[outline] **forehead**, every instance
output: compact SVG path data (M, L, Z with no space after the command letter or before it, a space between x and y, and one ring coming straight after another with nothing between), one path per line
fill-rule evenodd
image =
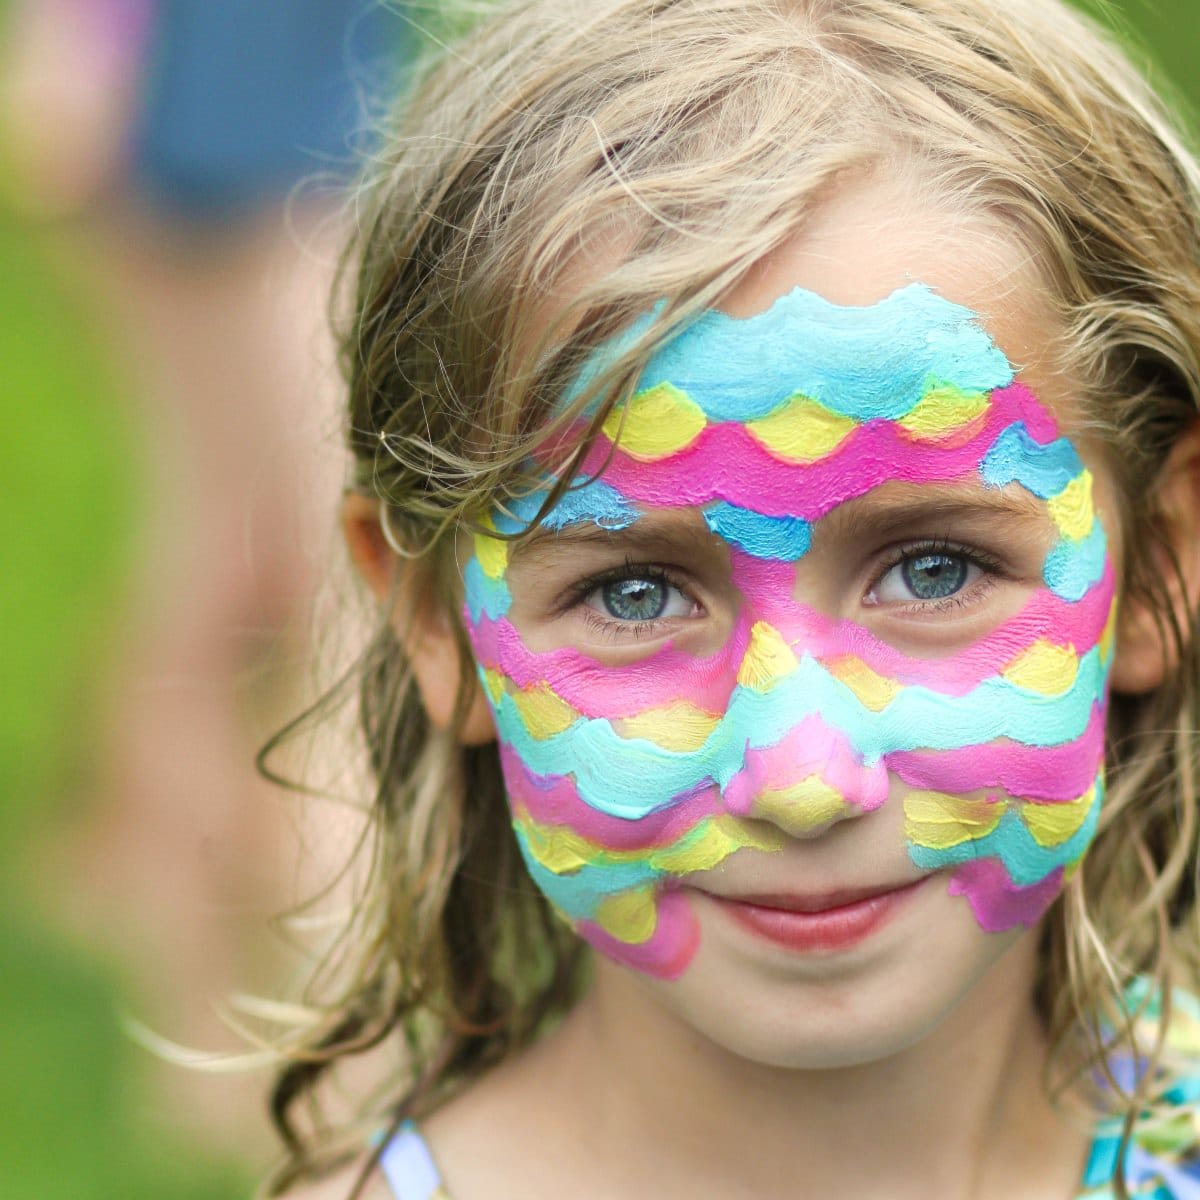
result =
M797 286L778 298L766 311L744 318L709 311L670 340L650 359L630 399L611 412L583 470L599 480L569 499L558 521L611 519L625 505L630 513L661 507L704 506L710 527L733 541L784 536L789 521L794 539L836 507L886 484L935 485L970 480L995 488L1017 481L1045 500L1081 470L1074 451L1057 437L1055 418L1027 387L973 312L917 282L865 306L839 305ZM582 387L623 349L619 342L602 350L578 383Z
M1077 425L1073 389L1053 366L1049 291L1011 230L994 216L940 202L909 178L852 179L807 220L802 231L754 264L711 310L671 338L648 362L631 397L606 425L605 448L618 433L626 465L675 459L673 472L651 469L642 505L703 504L715 500L684 478L691 472L737 472L746 466L744 450L765 449L787 468L829 459L857 425L892 423L895 438L858 438L860 450L842 464L873 470L876 477L914 482L961 477L948 454L948 438L970 426L988 400L1014 408L1016 398L1003 393L1017 379L1067 433ZM800 481L794 470L786 481L775 472L751 472L759 500L779 515L796 511L779 497ZM645 322L597 350L578 382L584 387L643 332L654 313ZM742 426L751 443L738 447L702 437L705 462L698 461L697 433L731 423ZM800 472L816 486L819 472Z

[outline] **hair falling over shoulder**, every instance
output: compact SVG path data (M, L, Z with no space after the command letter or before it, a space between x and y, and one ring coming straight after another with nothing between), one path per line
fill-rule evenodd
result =
M1126 602L1144 602L1161 623L1168 666L1164 683L1143 694L1114 696L1108 732L1108 797L1096 841L1046 921L1038 1002L1057 1046L1050 1086L1063 1092L1095 1076L1135 1036L1129 986L1147 978L1169 1015L1172 987L1194 988L1200 964L1195 899L1199 666L1195 595L1182 605L1154 480L1200 411L1200 170L1152 93L1105 34L1050 0L524 0L502 5L420 71L356 199L359 231L346 259L350 312L342 337L355 487L382 503L408 575L455 622L461 603L455 533L491 504L522 494L522 463L557 437L590 398L601 396L593 432L669 328L709 305L753 264L797 232L841 182L854 174L901 174L935 204L998 216L1036 265L1063 333L1054 350L1078 388L1088 430L1106 443L1122 495ZM397 632L384 623L360 659L360 718L375 784L366 854L368 883L315 1019L288 1044L272 1105L289 1154L274 1183L275 1194L364 1144L355 1131L300 1120L333 1064L391 1038L404 1040L407 1069L369 1123L425 1111L527 1042L572 1003L582 965L579 943L530 883L508 823L496 745L463 746L455 735L477 683L463 629L457 726L439 732L427 720ZM592 346L654 308L654 325L570 413L553 407ZM1138 1050L1152 1062L1130 1095L1110 1080L1094 1097L1132 1123L1170 1076L1169 1050L1162 1038ZM560 446L564 480L587 446Z

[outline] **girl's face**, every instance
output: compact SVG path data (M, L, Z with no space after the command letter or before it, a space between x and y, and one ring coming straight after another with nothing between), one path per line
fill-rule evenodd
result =
M1114 608L1114 546L1100 517L1110 503L1106 472L1090 448L1069 434L1077 416L1068 385L1041 361L1046 327L1035 284L1006 262L998 234L899 209L878 187L851 197L653 356L631 399L611 416L574 492L519 546L480 536L466 569L468 626L495 720L516 832L534 880L588 941L608 957L652 978L693 1023L750 1056L799 1066L862 1059L918 1034L958 1001L1049 908L1094 835L1103 794L1102 745ZM820 1016L835 1013L856 1038L843 1046ZM524 513L492 515L501 533L523 528ZM805 1036L779 1030L797 1010L807 1014Z

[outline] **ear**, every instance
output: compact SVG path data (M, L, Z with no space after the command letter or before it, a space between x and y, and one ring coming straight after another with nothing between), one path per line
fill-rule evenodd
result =
M390 619L413 670L426 713L434 728L445 731L450 728L459 686L461 659L452 616L438 605L430 592L431 572L427 562L401 557L391 546L383 528L380 501L354 492L344 495L341 515L343 532L355 568L381 605L391 605ZM464 745L481 745L496 739L493 715L481 688L473 680L469 708L459 739Z
M1166 579L1170 610L1181 629L1190 631L1200 598L1200 420L1197 420L1177 442L1166 459L1155 486L1153 508L1166 544L1170 547L1179 569L1177 576L1161 545L1154 548L1157 559L1154 565ZM1143 694L1160 686L1176 664L1176 648L1160 629L1153 610L1147 602L1132 597L1121 608L1111 679L1113 691L1130 694Z

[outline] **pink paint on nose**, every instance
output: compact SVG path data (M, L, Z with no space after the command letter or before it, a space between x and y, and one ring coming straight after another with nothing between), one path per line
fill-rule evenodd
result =
M725 805L734 813L747 816L770 815L761 811L763 794L782 792L814 778L840 795L847 805L866 813L883 806L888 794L887 772L883 764L867 765L853 749L844 734L828 725L819 715L813 714L805 718L775 745L745 751L745 764L724 789Z

